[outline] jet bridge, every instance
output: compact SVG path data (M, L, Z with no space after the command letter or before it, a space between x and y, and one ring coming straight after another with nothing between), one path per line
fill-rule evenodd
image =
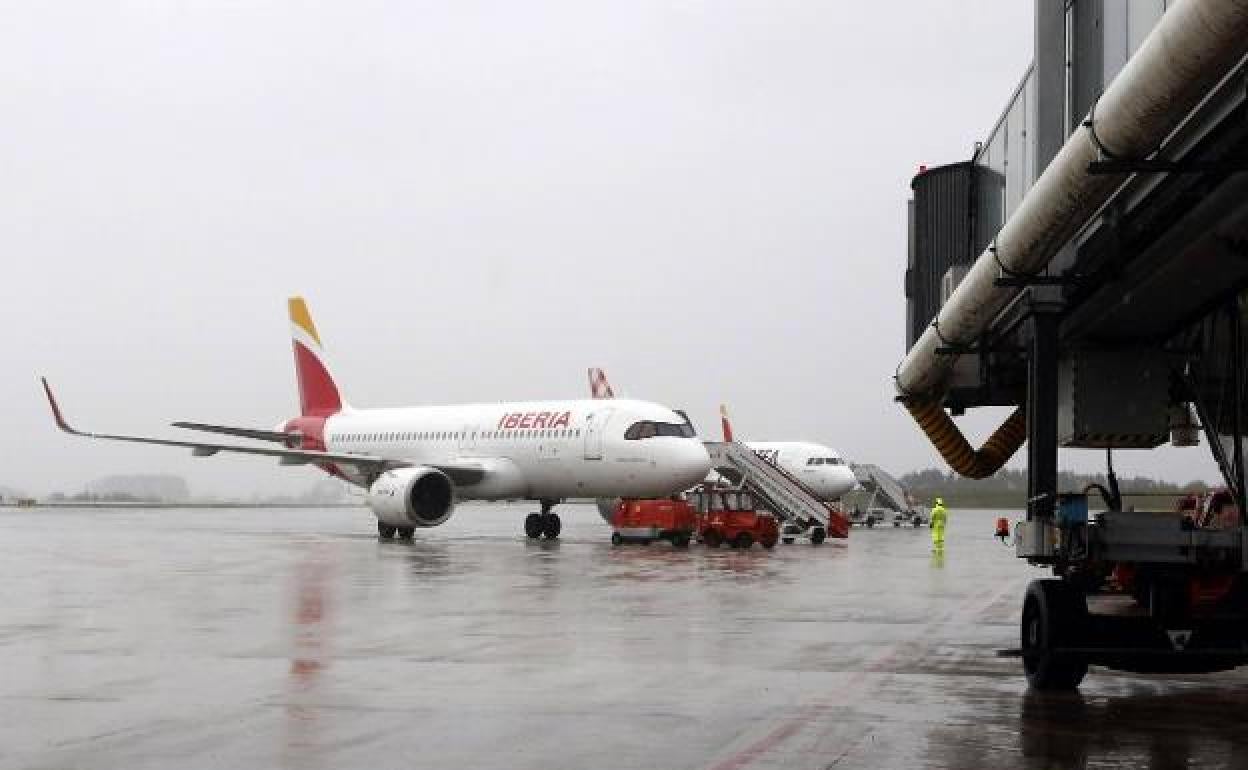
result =
M809 535L812 541L817 544L827 536L844 538L848 536L848 521L840 514L833 511L799 480L770 461L760 456L740 442L705 442L714 468L732 483L742 485L764 504L783 524L783 533L787 541L797 534Z
M1093 665L1138 672L1214 672L1248 664L1248 529L1244 448L1248 423L1248 78L1248 0L1181 0L1168 4L1036 1L1036 59L1001 119L968 162L921 172L912 183L910 257L907 273L909 351L894 373L900 400L954 471L975 479L993 475L1026 441L1029 484L1026 518L1015 531L1017 555L1055 575L1030 584L1022 605L1019 655L1029 683L1036 689L1074 689ZM1114 452L1194 445L1202 432L1229 489L1217 516L1191 517L1180 510L1125 511L1112 466ZM1106 511L1089 515L1089 490L1058 490L1058 449L1094 449L1106 453L1108 484L1095 489ZM982 447L973 448L950 417L980 406L1017 407Z

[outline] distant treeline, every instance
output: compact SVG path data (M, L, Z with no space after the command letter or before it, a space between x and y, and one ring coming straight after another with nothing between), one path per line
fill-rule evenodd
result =
M929 469L908 473L898 479L920 504L930 505L933 498L941 496L948 507L1021 509L1025 507L1028 474L1025 470L1004 470L987 479L972 480L938 469ZM1120 477L1118 482L1124 497L1124 504L1142 508L1171 509L1177 498L1188 493L1208 490L1206 482L1196 481L1180 484L1159 481L1145 477ZM1109 486L1105 474L1080 474L1060 471L1058 485L1060 491L1079 492L1094 484ZM1100 507L1099 496L1092 492L1092 508Z
M85 491L74 494L54 493L48 496L48 501L54 503L161 503L167 501L159 496L149 495L141 495L123 492L117 492L97 493Z
M316 480L302 491L291 494L265 494L253 493L230 498L220 498L210 495L192 496L188 483L182 477L166 474L108 476L92 481L81 490L73 492L56 491L42 498L44 502L54 505L82 504L87 505L114 504L160 504L181 505L191 503L204 505L229 504L251 504L265 506L301 506L334 505L351 502L343 483L334 479L324 478ZM0 501L10 500L15 501L25 496L0 486Z

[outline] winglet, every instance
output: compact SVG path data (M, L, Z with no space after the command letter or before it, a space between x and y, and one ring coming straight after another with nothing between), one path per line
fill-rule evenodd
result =
M41 377L41 382L53 414L56 423L59 429L65 432L72 434L79 435L79 431L75 430L68 424L63 415L50 387L46 377Z
M727 405L721 404L720 409L721 420L723 435L723 440L726 442L733 442L733 433L726 406Z

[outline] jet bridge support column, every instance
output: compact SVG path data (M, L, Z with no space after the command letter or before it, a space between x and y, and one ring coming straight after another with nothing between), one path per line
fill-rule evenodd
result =
M1057 286L1038 286L1028 289L1031 315L1028 321L1029 331L1027 409L1028 483L1027 520L1051 520L1055 516L1058 476L1057 462L1058 448L1058 315L1061 309L1060 290Z

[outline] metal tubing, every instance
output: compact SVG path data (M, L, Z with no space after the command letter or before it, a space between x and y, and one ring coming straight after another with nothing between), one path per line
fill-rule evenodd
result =
M897 370L897 388L904 398L939 402L958 355L937 354L937 348L969 344L976 340L1019 290L994 285L1003 268L1011 273L1034 274L1043 271L1056 252L1087 222L1126 178L1125 174L1088 174L1089 163L1103 158L1102 147L1117 158L1147 158L1248 48L1248 0L1182 0L1168 10L1093 108L1086 125L1072 134L998 234L993 247L981 254L934 322L913 346Z

